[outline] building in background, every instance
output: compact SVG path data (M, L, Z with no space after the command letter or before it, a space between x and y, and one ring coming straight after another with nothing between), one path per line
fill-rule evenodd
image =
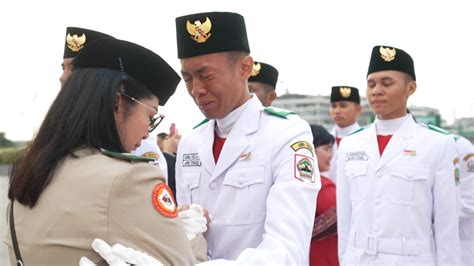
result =
M330 95L312 95L292 94L288 92L278 97L277 97L272 106L292 111L296 113L310 124L319 124L330 130L334 125L329 112L330 102ZM447 125L446 121L441 116L439 110L435 108L410 105L409 110L418 122L435 125L446 129L453 133L461 135L474 142L474 118L462 118L458 119L451 125ZM361 96L361 104L364 110L359 117L358 122L362 127L374 121L374 115L369 106L366 98Z
M330 108L330 97L329 96L316 95L318 96L311 95L291 94L287 93L280 96L273 102L272 106L292 111L296 113L310 124L319 124L329 130L335 125L331 118L329 110ZM363 108L363 111L359 117L358 121L361 126L365 126L373 121L374 116L368 105L366 97L361 97L361 104Z

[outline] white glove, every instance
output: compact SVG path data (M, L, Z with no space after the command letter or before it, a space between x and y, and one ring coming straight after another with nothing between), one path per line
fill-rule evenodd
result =
M163 264L157 260L145 253L124 246L120 244L116 244L112 247L107 243L100 239L95 239L92 244L92 248L111 266L127 266L131 265L144 266L162 266ZM86 257L81 257L79 262L79 266L96 266L96 264Z
M182 223L184 228L187 235L188 240L191 240L195 238L197 234L205 232L207 229L207 220L204 215L204 212L202 206L195 204L191 204L187 210L179 211L178 216Z

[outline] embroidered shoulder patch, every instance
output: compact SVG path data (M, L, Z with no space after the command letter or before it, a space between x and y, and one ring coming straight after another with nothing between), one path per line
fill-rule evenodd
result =
M122 153L114 152L102 149L101 150L102 154L106 155L110 157L126 161L132 161L151 162L156 160L153 158L149 158L135 155L128 153Z
M314 156L314 149L312 144L306 141L299 141L292 144L291 147L295 152L301 149L306 149L310 151L313 156Z
M299 180L300 181L308 183L315 183L314 170L314 163L313 158L306 156L298 154L295 154L294 163L294 168L295 178Z
M271 115L277 116L283 118L288 119L287 116L291 114L297 114L294 112L290 111L283 109L282 109L275 107L270 106L265 108L264 107L264 112L265 112Z
M195 126L192 128L195 129L204 124L210 121L209 120L207 117L206 119L205 119Z
M154 152L146 152L140 156L147 158L152 158L158 160L159 158L159 154L158 154Z
M173 218L177 217L177 207L171 191L169 187L164 183L158 183L154 188L152 192L152 203L156 211L166 217Z

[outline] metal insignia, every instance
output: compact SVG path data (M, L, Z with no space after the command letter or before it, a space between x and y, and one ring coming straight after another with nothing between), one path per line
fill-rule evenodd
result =
M79 36L76 34L75 34L71 36L69 32L68 35L66 37L67 46L71 51L76 52L80 51L83 48L86 41L86 36L87 35L83 34L80 36Z
M340 93L343 98L347 98L350 97L351 92L351 88L347 87L340 87L339 92L340 90Z
M253 77L258 75L259 74L261 69L261 64L259 63L257 63L253 65L253 68L251 72L251 76L253 76Z
M191 36L190 37L195 41L199 43L203 43L207 41L207 40L211 35L210 30L211 32L212 24L208 17L206 17L206 22L202 23L198 20L193 23L195 24L191 24L188 19L186 27L188 32Z
M390 62L394 60L395 58L396 53L396 49L394 48L385 48L381 46L379 49L380 54L382 59L387 62Z

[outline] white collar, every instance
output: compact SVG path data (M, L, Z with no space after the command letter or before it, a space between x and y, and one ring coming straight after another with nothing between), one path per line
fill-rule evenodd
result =
M226 116L225 117L220 119L216 119L216 127L215 129L218 136L222 138L227 138L227 137L230 133L234 125L248 105L248 104L253 97L249 97L251 98L248 100L243 104L231 112Z
M406 115L398 118L387 120L381 120L377 118L376 118L375 122L376 130L378 135L393 135L401 126L404 122L411 115L407 114Z
M359 124L356 121L355 123L349 126L342 128L337 125L335 125L335 136L337 137L341 137L341 138L346 136L354 132L355 130L360 128Z

